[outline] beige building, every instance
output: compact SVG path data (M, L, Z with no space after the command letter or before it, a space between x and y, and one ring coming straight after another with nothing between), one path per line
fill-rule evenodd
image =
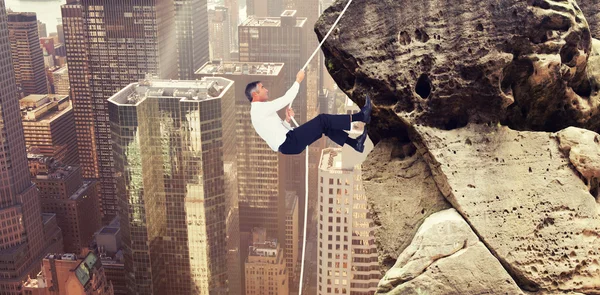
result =
M114 295L112 284L107 282L103 266L99 258L94 253L90 252L83 258L79 260L75 254L49 254L43 259L42 266L42 271L38 274L37 278L30 278L25 282L23 290L23 295Z
M68 165L78 165L77 138L76 139L75 126L72 104L68 96L60 95L44 94L46 95L30 95L20 100L20 106L26 145L30 153L39 154L53 158Z
M299 227L298 220L299 222L298 197L295 192L287 192L286 197L286 211L285 234L285 253L286 265L290 282L296 282L299 278L299 262L298 264L299 256Z
M70 89L68 73L68 67L66 64L65 66L59 67L52 71L54 91L55 94L60 95L70 95Z
M377 285L381 277L379 269L374 233L375 226L368 210L366 197L362 183L360 166L352 160L345 160L344 157L351 158L356 157L349 149L335 148L328 148L323 150L319 172L319 191L318 252L318 295L340 294L357 295L371 295L375 293Z
M230 33L231 33L228 9L227 7L218 6L208 11L210 42L210 52L211 60L221 60L226 61L230 60L231 46L231 42Z
M245 269L246 295L289 295L289 281L282 249L276 239L267 239L267 230L258 228L253 231L252 244L249 248L249 254L245 264Z

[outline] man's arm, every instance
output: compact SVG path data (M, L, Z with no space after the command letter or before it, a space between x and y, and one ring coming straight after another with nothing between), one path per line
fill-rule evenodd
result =
M261 104L261 110L267 113L271 113L276 112L280 110L291 103L297 95L299 90L300 84L303 80L305 75L303 70L301 70L297 73L296 82L292 86L285 94L285 95L275 100L269 102L265 102Z
M269 102L265 102L261 104L261 110L265 112L270 113L276 112L280 110L291 103L297 95L299 90L299 83L295 81L291 88L281 97Z

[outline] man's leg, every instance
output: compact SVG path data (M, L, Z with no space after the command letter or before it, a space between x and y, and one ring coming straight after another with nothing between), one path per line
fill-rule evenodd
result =
M351 130L351 119L350 115L337 115L321 114L291 131L290 134L282 146L288 154L292 149L300 153L301 153L303 149L322 137L323 133L331 139L339 145L343 146L349 134L341 130Z

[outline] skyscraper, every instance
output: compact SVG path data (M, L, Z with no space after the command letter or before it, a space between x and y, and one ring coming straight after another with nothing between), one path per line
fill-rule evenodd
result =
M11 44L9 39L7 19L4 0L0 0L0 70L3 74L0 78L0 119L3 123L0 127L0 159L0 180L0 221L11 226L6 226L7 232L0 235L0 250L7 254L0 255L0 264L4 267L0 268L0 292L7 295L20 294L21 282L25 280L29 274L34 275L39 267L39 262L43 256L45 246L41 208L35 186L30 182L28 169L24 137L17 96L17 89L11 57Z
M296 75L303 65L307 58L304 45L306 18L296 16L296 11L286 10L278 17L249 17L238 27L239 39L240 62L281 62L286 64L285 79L282 85L285 89L291 87L295 80ZM299 155L288 155L284 157L284 162L280 169L279 173L282 177L283 190L295 191L299 196L299 212L304 212L305 200L305 173L305 152ZM307 107L306 84L302 82L299 92L292 105L295 115L295 120L300 124L307 122ZM303 213L298 223L303 224ZM279 240L283 240L280 235Z
M284 8L282 0L246 0L247 10L247 16L266 17L277 17L283 12Z
M269 236L283 238L283 229L285 209L284 197L285 193L280 181L280 169L283 162L282 156L270 150L268 146L255 132L251 122L250 113L250 103L245 95L245 88L248 83L255 81L261 81L269 91L269 95L274 98L282 95L286 92L283 84L285 67L283 63L276 63L208 62L196 72L197 78L216 76L223 77L234 81L235 93L235 105L237 154L237 176L239 191L240 231L250 233L254 227L266 228ZM248 244L243 245L246 251Z
M224 6L227 7L229 15L229 22L230 34L229 32L230 40L230 50L238 50L238 41L237 43L238 35L238 25L240 21L240 4L244 3L245 5L246 0L224 0Z
M228 8L222 6L218 6L213 9L209 10L208 14L209 22L211 56L211 60L230 60L231 46L230 47L231 42L230 35L231 34Z
M48 93L48 83L44 63L44 58L42 50L40 46L40 38L38 34L38 25L37 18L35 13L23 12L25 13L8 13L8 19L9 37L10 41L12 57L17 84L22 90L25 96L32 94L44 94Z
M258 227L266 228L269 234L274 237L279 237L283 240L285 217L284 191L280 181L279 172L283 163L283 157L269 150L268 146L256 133L253 128L250 117L250 103L245 95L245 86L252 81L262 81L272 97L277 97L284 94L285 90L282 84L285 66L281 63L249 63L216 61L206 63L196 73L197 78L218 76L234 81L235 106L229 110L235 109L235 137L237 149L236 179L238 188L239 208L237 204L232 208L239 211L239 232L244 233L238 242L241 262L240 269L237 274L241 274L240 285L244 288L244 262L248 254L249 241L246 237L250 234L253 228ZM244 294L243 290L236 293L230 287L230 294ZM234 282L232 277L229 282Z
M207 5L207 0L175 0L175 6L176 28L179 64L179 79L184 80L190 80L194 77L194 72L202 65L209 60L209 31ZM169 48L174 55L175 47L170 43Z
M375 226L368 210L366 196L362 184L360 166L354 164L349 160L344 160L345 152L353 153L350 149L334 148L328 148L323 150L319 171L319 203L318 258L318 295L341 294L366 295L375 294L380 275L374 233Z
M128 1L116 0L69 0L62 8L63 23L69 68L69 78L71 85L80 160L83 170L84 177L99 179L101 184L101 201L104 223L109 222L117 213L119 208L115 185L115 171L113 161L107 99L129 84L143 78L148 73L167 79L177 77L177 64L174 5L173 0L132 0Z
M189 81L147 80L128 86L108 100L115 150L115 167L119 177L119 194L124 196L123 204L129 204L120 220L125 251L125 265L132 265L137 294L168 294L198 294L227 294L227 243L228 225L227 206L233 203L228 194L236 186L228 183L224 167L235 167L235 123L234 100L233 81L222 78L205 78L201 80Z

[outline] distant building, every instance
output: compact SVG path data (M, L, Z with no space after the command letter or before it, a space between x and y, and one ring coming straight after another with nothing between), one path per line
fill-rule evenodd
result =
M283 252L279 244L276 239L268 239L266 230L257 228L253 233L253 242L249 249L249 254L245 264L245 269L246 295L289 295L289 281Z
M117 216L109 225L102 228L97 234L95 238L95 252L100 258L103 264L107 281L113 285L114 293L116 295L128 295L132 293L129 288L128 283L130 274L126 273L124 264L125 262L122 245L120 226L120 220Z
M26 146L31 153L44 155L55 159L69 165L78 165L77 143L72 105L67 95L57 95L47 94L45 95L30 95L20 100L20 107Z
M101 228L99 205L97 194L97 181L83 181L80 168L66 165L47 157L29 155L29 167L32 179L38 188L43 213L55 213L59 225L63 232L64 248L66 252L80 254L83 249L89 247L92 241L94 233Z
M288 192L286 195L286 205L285 242L285 251L286 265L289 276L289 282L296 282L299 256L299 226L298 222L299 218L298 205L298 197L295 192Z
M58 95L70 95L70 89L68 71L68 66L67 65L57 68L56 68L52 71L53 81L54 93Z
M81 260L74 254L49 254L43 259L42 266L42 270L35 279L30 278L24 283L23 294L26 295L114 295L113 288L111 284L107 282L102 263L100 259L93 253L91 252Z

